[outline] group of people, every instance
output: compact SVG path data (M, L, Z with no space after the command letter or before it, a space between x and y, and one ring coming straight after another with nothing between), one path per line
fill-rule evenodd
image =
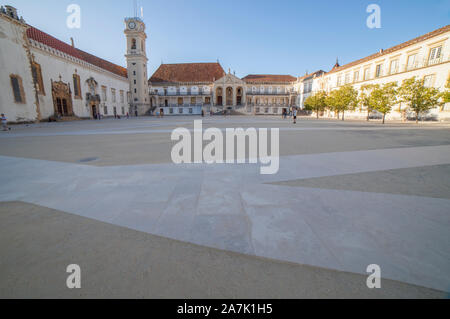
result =
M297 120L298 112L297 108L294 107L289 113L289 117L290 115L293 119L293 123L296 124L297 124ZM288 113L287 109L283 109L282 115L283 119L286 119L288 115Z

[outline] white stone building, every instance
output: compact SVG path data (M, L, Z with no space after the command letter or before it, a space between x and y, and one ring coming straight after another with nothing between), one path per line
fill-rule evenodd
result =
M215 113L225 111L251 115L266 114L281 114L283 109L287 110L291 107L296 105L297 93L296 78L288 75L249 75L241 79L230 73L226 74L219 63L186 63L184 64L162 64L149 80L151 99L152 105L156 107L157 111L169 115L200 114L202 110L207 113L211 112Z
M124 115L129 112L128 94L130 86L127 76L127 69L106 61L76 48L72 39L72 45L67 44L27 24L23 19L19 17L15 8L8 6L0 9L0 67L2 71L0 79L0 112L5 114L11 122L25 122L42 121L54 118L93 118L100 114L104 116Z
M414 39L385 50L381 50L370 56L341 66L337 63L331 71L314 79L314 91L324 90L329 92L347 84L352 85L355 89L360 90L361 86L368 84L383 84L395 82L400 86L405 79L413 78L424 79L425 85L437 88L443 93L445 86L450 75L450 25L441 28ZM433 109L426 117L438 120L450 119L450 107L448 103L445 107ZM406 106L401 104L393 108L393 112L388 115L386 119L404 119L412 115L406 110ZM366 112L363 108L349 113L346 117L366 118ZM328 116L335 116L329 112Z
M150 115L162 111L166 115L185 115L225 111L250 115L281 115L284 110L288 111L295 107L303 108L305 99L313 93L321 90L330 91L348 83L358 89L365 84L396 82L400 85L403 80L413 77L424 78L427 85L443 90L450 73L450 26L444 27L386 50L382 50L368 57L341 66L337 63L330 72L319 71L297 78L290 75L249 75L241 79L230 72L226 73L219 63L162 64L148 81L145 24L140 18L125 18L126 54L127 68L113 64L76 48L72 39L71 45L57 39L29 25L19 17L15 8L7 6L0 9L0 65L2 72L0 78L0 112L6 114L10 122L28 122L62 118L94 118L98 116L131 115ZM450 119L450 110L448 104L441 109L435 108L429 116L439 119ZM394 119L405 117L405 106L400 105L387 117ZM347 116L365 118L365 110L360 109ZM329 112L327 116L335 116Z
M298 78L297 85L299 94L297 104L301 110L305 108L304 102L307 98L312 95L312 93L320 90L320 83L315 79L322 77L326 72L320 70L310 74L306 74L305 76Z

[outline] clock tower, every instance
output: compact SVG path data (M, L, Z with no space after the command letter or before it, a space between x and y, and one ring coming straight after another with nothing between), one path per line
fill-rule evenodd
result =
M140 18L134 17L125 19L125 33L127 41L127 52L125 56L127 61L128 78L130 85L130 95L131 115L146 115L150 110L150 101L147 74L147 68L146 41L145 24Z

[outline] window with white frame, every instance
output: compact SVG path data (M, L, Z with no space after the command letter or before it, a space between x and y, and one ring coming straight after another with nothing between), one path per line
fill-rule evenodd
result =
M396 60L392 60L390 64L390 74L394 74L398 73L399 61L398 59L394 59Z
M440 60L442 53L442 44L441 46L435 47L430 50L429 61L429 63L439 63L438 61Z
M353 82L355 82L355 83L359 81L359 71L355 71L354 73Z
M364 71L364 80L369 80L370 78L370 68L366 68Z
M407 64L407 68L408 70L411 69L415 68L417 65L416 61L417 59L417 54L415 53L416 54L412 54L408 56Z
M382 64L378 64L376 67L376 77L381 77L383 75L382 72Z
M106 86L102 86L102 97L103 101L107 101L107 90Z
M350 73L346 73L345 76L345 84L349 84L351 80L351 76Z
M432 87L434 86L434 82L435 76L433 73L432 75L428 75L424 77L424 86L427 87Z

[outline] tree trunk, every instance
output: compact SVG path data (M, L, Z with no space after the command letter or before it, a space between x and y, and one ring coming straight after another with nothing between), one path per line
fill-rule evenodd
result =
M416 124L420 123L419 122L419 112L416 112Z
M319 109L316 110L317 114L317 119L319 119Z
M370 111L368 111L367 116L367 122L371 121L370 120Z
M382 124L384 125L385 124L385 120L386 114L383 114L383 119Z
M345 121L345 111L343 111L342 114L342 121Z

